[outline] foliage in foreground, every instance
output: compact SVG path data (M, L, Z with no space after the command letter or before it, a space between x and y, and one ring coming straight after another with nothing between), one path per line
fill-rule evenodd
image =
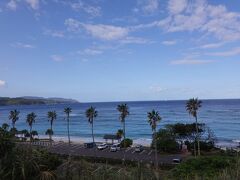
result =
M89 180L87 179L96 180L113 180L111 179L119 180L123 180L121 179L128 180L140 180L138 179L145 180L157 180L155 172L152 168L148 168L140 164L136 167L130 165L126 166L117 165L113 166L106 163L90 163L84 160L76 161L72 160L70 164L70 177L68 177L68 179L77 180L83 180L81 179ZM66 173L67 165L64 163L59 167L57 171L58 177L59 180L65 180L66 178Z
M144 180L155 180L158 176L161 179L192 179L230 180L236 180L240 179L239 175L240 173L240 161L237 160L236 156L230 156L227 154L216 156L208 156L210 157L203 156L195 159L195 158L190 159L177 166L173 169L168 171L155 170L150 166L143 164L134 165L132 164L127 164L124 166L120 164L111 165L106 162L108 161L104 159L103 163L90 162L80 159L81 160L72 158L69 162L66 157L62 162L58 156L53 155L44 150L33 148L30 146L23 146L19 144L15 144L13 131L8 131L9 127L5 123L0 129L0 180L53 180L57 179L62 180L79 180L83 179L100 180L109 180L113 179L120 180L124 179L129 180L139 179Z
M14 140L14 134L6 128L2 127L0 130L0 150L1 154L0 159L0 179L9 180L7 179L16 180L27 180L50 179L55 179L56 175L55 175L54 171L61 163L58 157L47 152L43 150L34 149L30 146L15 145Z
M235 167L237 163L235 158L226 156L211 156L209 157L203 157L193 158L186 161L179 165L175 168L172 171L173 176L177 179L193 179L197 177L204 179L213 179L221 175L222 172ZM237 169L234 170L237 171Z

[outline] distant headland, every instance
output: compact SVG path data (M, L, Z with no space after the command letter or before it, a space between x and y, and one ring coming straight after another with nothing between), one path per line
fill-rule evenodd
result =
M78 101L73 99L57 98L56 97L52 98L37 97L31 96L25 96L21 97L17 97L13 98L7 97L0 97L0 106L15 105L32 105L49 104L72 104L79 103Z

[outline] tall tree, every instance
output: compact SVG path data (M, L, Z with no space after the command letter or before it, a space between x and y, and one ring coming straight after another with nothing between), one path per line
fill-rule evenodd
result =
M69 127L70 119L70 114L72 111L73 110L69 107L68 107L64 109L64 111L67 117L66 116L67 121L67 125L68 137L68 141L70 147L70 131Z
M148 112L147 118L148 116L148 121L152 129L154 139L155 153L155 166L157 170L158 167L158 163L157 148L157 140L156 135L157 135L156 131L157 123L161 121L161 119L162 119L157 111L153 110L150 112Z
M93 123L94 125L94 119L97 117L98 113L95 108L91 106L90 108L86 110L85 114L88 119L88 122L91 124L92 134L93 143L95 143L94 136L93 127L94 129Z
M198 150L198 154L200 157L200 145L199 138L198 117L198 113L199 107L200 109L202 105L202 101L198 100L198 98L191 98L193 99L189 99L186 104L186 109L189 113L191 115L195 118L196 135L197 146Z
M71 144L70 137L70 130L69 126L70 120L70 114L72 111L73 110L69 107L68 107L64 109L65 114L66 114L67 123L68 139L68 159L67 166L66 175L66 179L73 179L71 178L70 167L71 161L70 146L70 142Z
M57 117L56 111L49 111L48 114L48 121L50 121L50 130L48 129L46 133L49 135L50 140L50 144L52 144L52 140L53 130L53 123L55 119L56 121Z
M120 139L120 141L123 135L123 130L122 129L118 129L117 133L116 134Z
M32 141L32 130L33 122L34 124L37 116L33 111L32 113L28 114L27 117L26 121L28 124L30 128L30 141Z
M6 132L9 128L9 125L7 123L3 123L2 126L2 130L3 128Z
M50 141L50 145L52 145L52 141L51 140L53 133L54 132L50 129L47 129L45 133L45 134L49 136Z
M123 125L123 131L124 141L123 139L124 143L124 149L126 146L126 141L125 143L126 136L125 121L126 118L129 114L129 109L127 105L128 104L121 104L117 106L117 110L121 113L120 114L119 118Z
M15 110L10 111L9 118L10 121L11 119L12 123L12 127L15 128L15 124L18 119L19 119L19 116L20 112L15 109Z

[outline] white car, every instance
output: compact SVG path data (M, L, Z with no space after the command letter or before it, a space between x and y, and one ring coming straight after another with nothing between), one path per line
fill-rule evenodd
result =
M135 152L142 152L143 150L143 146L141 145L137 145L135 148Z
M120 143L116 144L115 144L111 146L110 150L111 152L115 152L120 150Z
M179 164L183 161L182 160L181 158L176 158L172 160L172 163L175 164Z
M104 143L97 146L98 151L99 150L103 150L109 147L108 146L106 143Z

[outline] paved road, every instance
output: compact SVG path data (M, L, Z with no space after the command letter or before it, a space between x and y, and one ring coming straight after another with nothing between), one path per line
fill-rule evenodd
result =
M109 147L103 150L99 150L96 148L84 148L84 146L79 144L76 144L72 143L70 147L70 151L71 155L76 156L97 157L115 159L120 159L120 160L124 158L124 151L125 153L125 158L126 160L137 161L152 163L155 161L155 155L154 151L149 148L145 147L142 152L135 152L135 150L132 146L132 148L123 149L123 147L120 151L114 152L110 152L110 151ZM68 150L69 148L67 143L60 142L56 142L52 144L52 147L48 146L42 144L41 146L45 147L51 152L59 154L66 155L68 154ZM184 155L179 154L169 155L164 155L158 154L159 165L160 164L172 164L172 160L176 158L184 158ZM35 145L39 147L39 144Z

